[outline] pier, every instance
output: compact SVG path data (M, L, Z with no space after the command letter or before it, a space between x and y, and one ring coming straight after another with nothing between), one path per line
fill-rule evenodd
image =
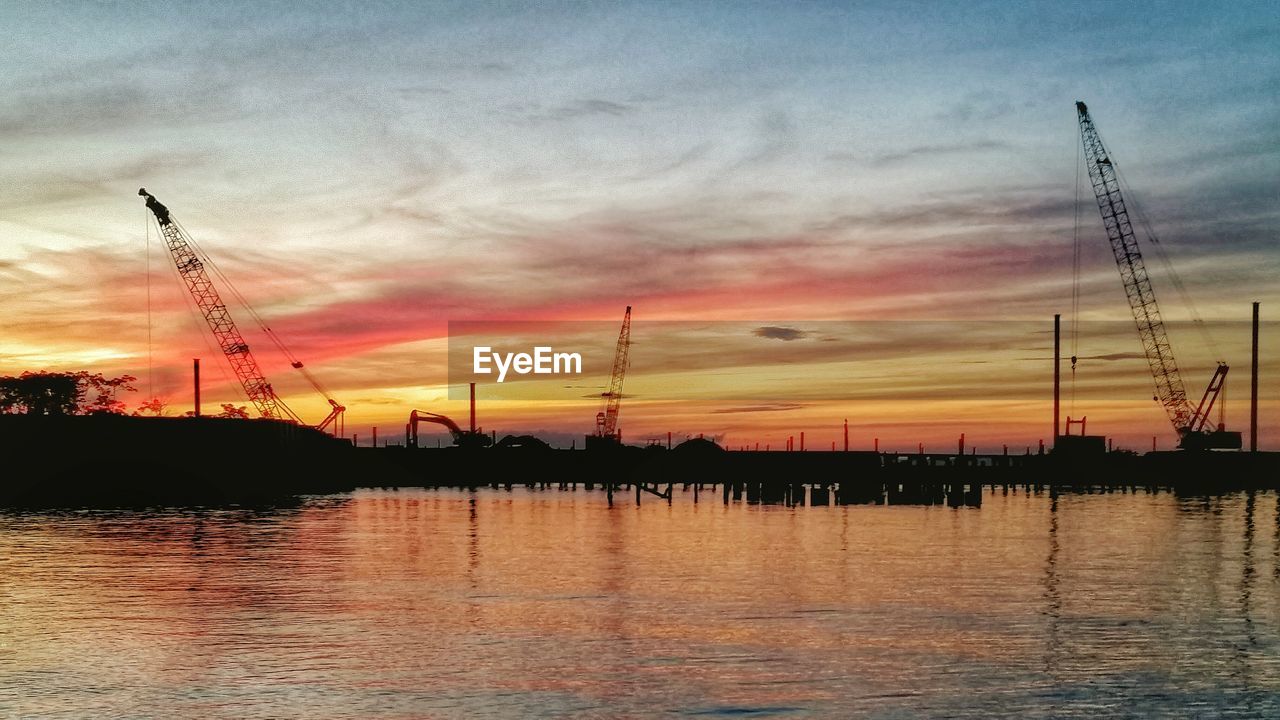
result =
M0 416L0 451L14 461L0 492L0 505L87 506L253 503L307 495L346 492L363 487L480 488L554 488L605 492L614 501L671 502L687 496L693 502L736 502L809 506L856 504L932 504L959 507L980 505L983 488L1035 491L1125 492L1163 489L1200 494L1280 488L1280 453L1254 452L1176 451L1148 453L1065 451L1030 454L894 453L863 451L727 451L706 440L675 448L618 446L595 450L557 450L543 446L476 448L357 447L312 428L277 421L204 418L144 418L104 415L56 417ZM243 462L225 463L225 452L234 452Z
M674 451L633 448L612 452L552 450L515 452L407 449L389 447L357 449L383 470L376 476L402 479L378 487L541 489L603 491L613 500L673 502L678 495L694 502L739 502L801 506L864 504L920 504L959 507L980 505L984 487L1006 492L1157 492L1163 490L1199 494L1280 488L1280 453L1163 452L1135 455L1131 453L994 455L964 454L911 454L864 452L780 452L726 451L685 454Z

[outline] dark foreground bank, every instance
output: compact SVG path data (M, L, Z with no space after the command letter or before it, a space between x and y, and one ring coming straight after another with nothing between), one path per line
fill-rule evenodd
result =
M1096 487L1167 488L1199 493L1270 489L1280 486L1280 453L1199 452L996 455L901 454L866 452L728 452L704 440L673 448L608 447L589 451L556 450L537 445L471 449L361 448L308 427L278 421L207 418L147 418L101 415L56 417L0 416L0 449L7 469L0 485L0 505L70 505L110 507L142 504L271 502L300 495L350 491L358 487L455 487L567 485L669 499L674 486L707 488L731 498L783 504L905 502L978 504L983 486L1020 485L1070 490Z

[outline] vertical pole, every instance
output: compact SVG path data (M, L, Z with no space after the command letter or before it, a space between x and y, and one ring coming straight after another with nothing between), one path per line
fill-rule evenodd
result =
M194 417L201 417L201 393L200 370L200 362L199 358L193 358L193 365L194 401ZM1255 366L1256 364L1256 321L1255 323ZM1256 302L1255 304L1255 322L1256 320ZM1256 396L1256 380L1255 382L1255 398Z
M844 421L844 451L848 452L849 448L848 429L848 423L847 418Z
M879 442L878 437L874 439L874 451L879 454Z
M1259 357L1259 307L1260 303L1255 301L1252 305L1252 345L1250 427L1250 452L1257 452L1258 418Z
M1055 445L1060 434L1060 353L1061 349L1060 342L1060 314L1054 314L1054 360L1053 383L1053 436Z
M672 432L668 430L667 437L667 449L670 450L672 449Z
M377 447L377 428L375 425L372 429L372 447Z
M805 433L803 430L800 434L800 451L805 451Z
M476 431L476 412L475 389L476 385L473 381L470 385L470 432L474 434Z

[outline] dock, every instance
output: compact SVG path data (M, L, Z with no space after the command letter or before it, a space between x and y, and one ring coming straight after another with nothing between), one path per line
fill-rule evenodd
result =
M1280 453L1157 452L1144 455L1109 453L1088 456L1044 455L912 454L866 452L783 452L725 451L682 456L679 452L634 448L611 452L555 450L506 452L500 450L414 449L390 447L357 449L383 470L376 477L400 479L377 487L548 489L600 491L640 503L657 499L671 503L678 492L696 502L718 501L809 506L860 504L907 504L979 506L984 488L1031 492L1173 492L1203 494L1280 488Z
M863 451L728 451L708 442L674 448L620 446L596 450L561 450L544 447L504 448L458 448L358 447L312 428L277 421L200 418L148 418L102 415L57 417L0 416L0 449L11 464L0 486L0 507L29 506L115 507L129 505L235 504L270 502L307 495L340 493L366 487L429 488L554 488L605 492L610 499L673 502L678 491L696 502L743 502L795 506L861 504L933 504L963 507L979 505L984 488L1087 492L1174 490L1181 493L1212 494L1249 490L1280 490L1280 453L1199 451L1012 454L910 454Z

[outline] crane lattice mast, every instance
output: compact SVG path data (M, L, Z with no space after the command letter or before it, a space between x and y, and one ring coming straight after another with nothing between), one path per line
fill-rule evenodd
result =
M1182 436L1193 430L1193 424L1203 424L1196 409L1189 404L1186 392L1157 303L1155 295L1121 191L1116 169L1094 125L1084 102L1076 102L1086 165L1095 196L1155 385L1157 398L1165 410L1176 431Z
M605 401L605 409L597 415L597 435L605 437L617 437L617 424L625 374L629 361L629 355L631 320L631 306L627 306L616 347L609 387L602 395Z
M143 188L138 194L146 198L146 205L153 213L180 275L250 401L264 418L299 420L297 416L282 403L261 371L258 364L208 275L203 263L197 255L189 239L177 223L173 221L167 208Z

